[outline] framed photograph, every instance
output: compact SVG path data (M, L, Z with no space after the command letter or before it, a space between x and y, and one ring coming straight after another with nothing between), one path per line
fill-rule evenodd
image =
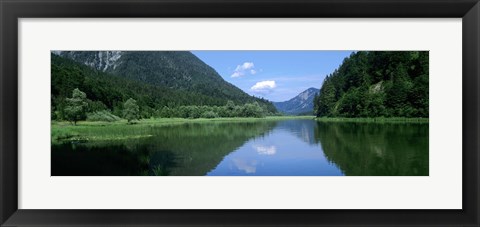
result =
M480 5L477 0L457 1L333 1L329 0L299 1L91 1L85 0L43 1L5 1L0 2L1 19L0 168L0 225L5 226L55 225L142 226L216 226L307 226L476 226L480 225L478 132L479 24Z

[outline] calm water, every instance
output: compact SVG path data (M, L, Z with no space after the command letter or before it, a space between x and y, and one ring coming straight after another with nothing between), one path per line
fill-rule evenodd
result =
M158 127L150 127L146 129L151 137L127 140L56 144L52 146L52 175L88 176L107 175L161 175L194 176L202 175L215 176L335 176L339 175L356 176L413 176L429 174L428 131L428 124L406 123L322 123L311 120L297 120L267 121L234 123L198 123Z

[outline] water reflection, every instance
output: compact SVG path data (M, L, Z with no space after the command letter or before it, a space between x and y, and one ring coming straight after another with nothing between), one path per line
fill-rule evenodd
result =
M70 175L74 176L105 175L166 175L189 176L205 175L208 171L212 169L222 160L224 156L241 146L247 141L253 138L261 138L275 127L277 122L273 121L262 122L222 123L218 122L210 123L198 123L156 127L146 126L141 132L153 136L136 139L91 142L76 144L72 143L56 144L52 145L52 175ZM131 169L130 164L116 164L116 159L129 160L132 166L138 166L142 163L140 167L125 172L124 168ZM109 163L109 165L97 165L97 163ZM71 166L67 163L78 163Z
M155 127L147 126L142 132L152 136L126 140L89 142L76 144L68 143L52 145L52 175L89 176L113 175L190 176L208 175L213 176L332 176L339 175L362 176L392 175L403 176L428 175L428 124L379 124L357 123L322 123L312 120L297 120L269 121L226 123L200 123Z
M301 120L281 121L273 131L262 138L256 138L249 141L233 152L227 155L217 167L208 173L208 175L215 176L231 176L244 175L248 176L252 175L261 176L315 176L342 175L342 173L335 164L328 161L324 155L319 144L314 142L313 125L311 120L307 121ZM305 143L306 138L312 138L312 143Z
M429 155L428 151L429 143L428 137L429 133L428 128L428 124L405 124L395 123L389 124L367 123L318 123L315 132L315 136L321 144L326 157L332 162L336 163L339 168L347 175L362 176L374 176L378 175L387 176L404 176L429 175Z
M52 154L51 159L52 163L51 168L51 174L54 176L94 176L111 175L115 176L136 175L141 175L147 169L148 171L148 161L145 161L148 156L148 151L145 146L139 147L138 148L135 153L130 152L125 145L110 145L105 147L103 146L100 147L80 144L74 144L66 143L63 144L52 146Z
M276 152L276 147L272 145L273 146L257 145L253 145L252 147L258 151L256 152L260 155L274 155Z
M318 139L316 139L314 135L314 131L317 126L315 120L303 119L298 119L300 120L281 121L278 125L278 129L285 130L291 133L296 136L300 139L309 144L314 144L318 143Z

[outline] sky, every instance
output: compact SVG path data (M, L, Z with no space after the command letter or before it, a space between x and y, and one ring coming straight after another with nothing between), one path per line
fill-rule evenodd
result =
M192 53L214 69L228 82L238 87L247 93L258 97L262 97L268 100L276 102L286 101L294 97L306 89L313 87L319 89L321 86L325 77L340 66L344 58L350 55L353 51L192 51Z

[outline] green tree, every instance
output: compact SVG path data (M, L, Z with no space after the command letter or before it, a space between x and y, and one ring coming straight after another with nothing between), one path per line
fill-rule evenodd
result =
M387 106L391 108L393 112L394 116L402 116L408 117L410 111L405 111L409 108L408 97L410 92L413 87L413 83L409 80L409 76L405 68L401 62L397 67L393 74L392 86L390 88L387 92Z
M228 100L225 106L225 117L233 117L234 115L235 105L233 101L229 100L229 102Z
M364 97L362 96L362 92L358 89L351 89L349 92L345 93L339 101L338 107L340 116L345 117L358 117L362 111L364 104L363 106Z
M254 103L248 103L243 106L243 117L256 117L258 118L263 117L265 116L265 112L257 102L252 102Z
M323 85L320 91L320 95L315 97L316 102L315 107L316 112L318 117L327 116L328 116L332 115L333 109L335 105L336 99L335 94L336 96L336 90L333 84L330 80L328 76L325 80Z
M158 117L164 118L168 118L172 117L172 111L168 106L164 106L161 110Z
M202 112L198 106L190 106L189 109L189 118L199 118L201 116Z
M201 117L204 118L217 118L218 116L218 114L212 111L209 111L202 113Z
M428 117L429 61L429 53L425 51L420 52L416 51L359 51L344 59L342 65L325 79L318 96L314 100L314 110L318 117L414 117Z
M367 95L365 102L365 115L369 117L380 117L385 116L384 96L386 96L382 93L371 93Z
M86 119L86 114L88 106L88 101L87 97L85 93L84 93L77 88L73 90L72 94L72 98L66 98L66 105L64 110L65 118L69 121L73 123L75 125L79 120L83 120Z
M139 116L139 107L134 99L130 98L124 104L123 115L126 120L127 118L128 123L130 123L134 120L138 120Z

